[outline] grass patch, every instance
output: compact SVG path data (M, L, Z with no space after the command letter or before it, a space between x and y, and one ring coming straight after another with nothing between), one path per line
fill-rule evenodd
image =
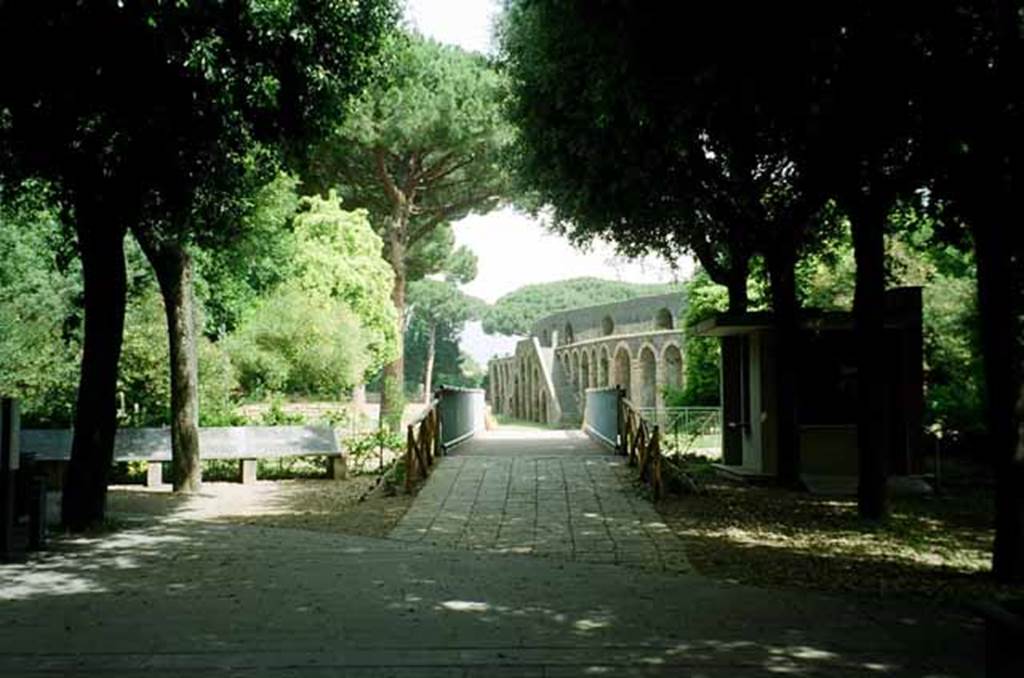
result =
M933 496L893 497L891 518L884 524L870 524L858 518L855 498L823 497L771 487L756 487L710 478L702 473L702 493L668 498L658 506L669 526L685 540L690 561L702 575L757 586L808 589L879 596L908 596L947 600L975 599L980 595L1007 595L1013 592L997 585L989 578L993 514L991 490L985 487L962 487Z

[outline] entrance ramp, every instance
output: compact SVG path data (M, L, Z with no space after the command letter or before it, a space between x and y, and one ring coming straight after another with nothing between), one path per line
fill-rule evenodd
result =
M607 449L597 444L579 430L558 430L510 425L479 433L462 445L452 450L451 455L484 455L533 457L599 455L611 455Z

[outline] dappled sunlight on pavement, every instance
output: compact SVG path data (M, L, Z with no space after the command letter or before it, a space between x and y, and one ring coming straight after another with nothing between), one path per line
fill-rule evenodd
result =
M380 676L761 675L767 672L834 675L972 675L971 662L978 650L976 631L947 624L932 612L867 608L848 600L725 585L694 576L648 573L637 577L622 567L424 547L398 542L286 529L220 525L185 521L132 528L103 538L61 541L57 550L27 564L0 567L0 675L86 674L163 676L216 673L220 675ZM41 574L52 578L37 587L25 585Z

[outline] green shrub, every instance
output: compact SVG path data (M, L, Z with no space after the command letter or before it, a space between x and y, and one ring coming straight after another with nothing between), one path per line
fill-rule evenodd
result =
M233 364L237 369L243 391L250 397L274 392L336 398L360 382L370 360L363 329L358 320L342 302L291 288L281 288L260 304L235 333L225 340L225 346Z
M162 301L154 289L149 289L130 304L127 310L118 382L122 424L132 426L157 426L170 424L169 348L166 321ZM236 412L234 393L237 388L237 381L230 360L220 346L200 335L197 346L198 368L198 394L201 425L233 425L241 422Z
M270 408L262 414L261 423L267 426L279 426L296 425L304 423L304 418L301 414L295 413L294 414L286 412L283 407L284 399L280 394L275 394L271 397L270 404Z

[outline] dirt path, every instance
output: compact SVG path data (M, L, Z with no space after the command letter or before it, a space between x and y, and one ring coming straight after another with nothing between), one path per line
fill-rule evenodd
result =
M369 477L356 477L344 481L310 480L261 481L251 485L232 483L205 483L200 494L188 497L174 495L167 489L152 490L141 486L113 486L109 493L109 512L115 520L154 516L172 520L190 520L270 527L281 527L374 537L386 536L405 513L413 498L401 495L392 497L377 496L360 503L357 499L372 485L373 479Z

